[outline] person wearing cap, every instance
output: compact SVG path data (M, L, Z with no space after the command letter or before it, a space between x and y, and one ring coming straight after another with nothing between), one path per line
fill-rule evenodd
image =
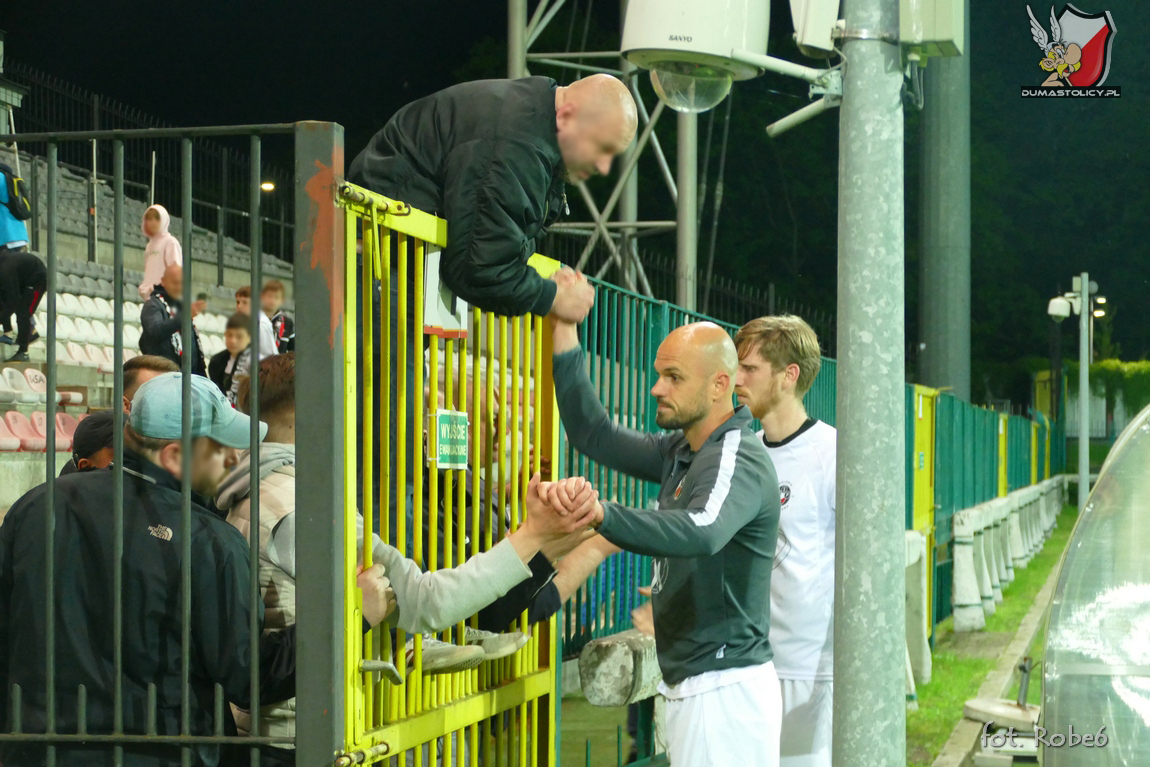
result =
M75 472L109 468L114 458L114 413L110 409L92 414L80 422L73 435L72 458L59 473L61 477Z
M296 638L294 625L264 634L262 601L250 591L249 544L236 529L204 509L197 499L212 495L236 450L249 445L250 418L233 409L210 380L191 376L191 477L182 476L182 374L169 372L144 383L136 393L124 434L122 598L122 732L127 735L180 734L183 684L189 684L189 736L215 735L214 704L217 683L226 699L241 705L251 700L251 610L257 610L260 701L283 701L295 695ZM55 731L61 733L111 734L115 723L114 702L113 545L114 471L79 472L54 480L54 514L47 514L45 484L17 500L0 525L0 732L10 732L18 717L24 733L46 733L47 639L44 634L44 605L54 605ZM379 567L359 573L366 626L378 625L394 608L394 597ZM122 744L125 766L142 767L180 763L179 745L131 742ZM108 762L112 744L68 742L56 746L56 764L65 767ZM0 762L7 767L45 764L44 743L0 742ZM217 744L199 742L191 747L193 764L214 767L222 762ZM183 550L190 548L190 611L181 610ZM182 516L181 481L189 481L193 495L189 521ZM182 641L186 620L190 639L188 680L182 677ZM221 728L227 735L237 732L230 710L225 706ZM44 557L50 522L54 527L54 556ZM22 695L20 712L9 710L16 684ZM44 593L49 565L54 577L54 592ZM86 721L80 723L77 709L85 699ZM190 542L183 539L184 524L190 528Z

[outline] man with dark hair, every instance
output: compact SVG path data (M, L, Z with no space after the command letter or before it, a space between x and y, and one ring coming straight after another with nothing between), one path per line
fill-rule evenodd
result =
M140 319L141 323L140 350L142 354L153 354L166 358L178 366L182 366L183 346L183 305L181 300L183 285L183 267L175 264L167 267L159 284L155 286L150 296L141 309ZM205 360L197 331L193 325L192 333L193 347L191 371L194 375L206 376ZM194 305L190 309L192 318L198 315Z
M180 372L179 366L170 360L157 355L142 354L125 361L123 368L123 411L125 415L129 415L131 411L131 402L137 390L143 383L164 373L173 372Z
M220 389L225 395L230 403L235 407L240 378L249 374L251 361L250 338L250 320L248 316L237 312L228 319L225 330L225 348L211 358L208 368L208 376Z
M259 344L258 352L260 361L270 356L278 353L274 334L270 319L261 311L258 316L260 329L258 338ZM252 291L249 286L241 286L236 292L236 312L247 317L251 317L251 305Z
M191 475L182 475L182 374L169 372L143 384L136 394L125 436L123 479L123 685L114 683L115 627L111 624L114 576L112 556L114 471L81 472L54 480L55 514L46 513L45 484L29 492L14 505L0 526L0 731L10 732L18 719L24 733L47 733L50 720L43 693L47 683L48 653L55 650L55 733L110 735L120 719L113 707L114 688L122 689L122 732L131 736L180 734L182 715L189 723L188 736L236 733L229 707L217 723L213 714L216 684L236 705L250 702L253 663L258 664L260 699L268 704L295 696L295 625L264 634L263 602L252 601L248 545L234 529L196 503L195 498L213 495L233 450L249 445L250 418L233 410L207 378L191 377ZM359 575L366 624L378 625L394 606L381 568L372 567ZM123 745L125 765L149 767L179 763L180 746L137 741ZM62 767L108 763L111 744L74 742L56 747L56 763ZM0 746L0 761L7 767L29 767L46 763L44 743L7 741ZM218 745L202 742L190 746L194 764L213 767L221 762ZM190 541L182 541L181 483L190 484L193 495ZM54 593L46 593L45 540L55 540ZM52 650L43 633L45 604L53 606L56 631ZM186 680L181 673L182 641L187 620L191 669ZM191 548L190 584L182 582L184 544ZM256 610L257 658L250 657L252 610ZM19 713L10 709L15 684L24 692ZM181 611L179 594L190 585L191 611ZM180 714L184 683L190 685L189 708Z
M78 425L73 436L72 457L60 472L60 476L95 469L104 469L112 464L114 457L114 410L104 410L87 416Z
M285 289L282 282L273 279L266 282L261 293L261 307L264 314L270 319L279 354L294 351L294 322L282 309L285 297Z

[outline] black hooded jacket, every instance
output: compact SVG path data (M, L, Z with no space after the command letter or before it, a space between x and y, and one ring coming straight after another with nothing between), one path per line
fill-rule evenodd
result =
M527 265L538 238L566 207L564 187L566 173L556 135L555 81L541 76L515 80L490 80L461 83L409 104L396 113L352 162L347 177L353 183L448 220L448 240L441 257L441 279L458 297L482 309L514 317L525 313L548 314L554 299L556 286Z
M135 735L148 732L148 687L154 684L156 697L155 732L163 736L180 734L182 613L181 606L182 518L180 484L170 473L132 453L125 453L122 580L123 732ZM54 587L56 726L59 733L77 733L78 686L86 689L88 734L113 732L114 648L113 470L74 473L55 480ZM235 528L193 502L191 511L190 710L191 735L213 735L214 685L222 685L225 701L247 708L250 701L250 610L257 609L262 624L263 601L250 599L249 544ZM22 732L46 732L45 539L48 518L44 484L27 493L11 508L0 527L0 733L12 731L11 686L20 684ZM261 704L285 700L295 695L295 626L259 637ZM125 745L125 764L145 766L179 764L180 750L173 745ZM110 758L110 746L67 744L56 749L59 766L103 764ZM9 767L44 763L44 745L9 742L0 744L0 762ZM193 747L196 765L216 765L222 760L217 746L203 744ZM228 706L224 705L224 732L236 732Z
M140 318L141 334L139 343L141 353L161 356L181 366L182 330L182 303L177 299L168 295L163 286L159 284L154 287L151 297L142 305ZM197 332L193 326L192 336L195 344L195 354L192 360L192 374L207 376L205 359Z

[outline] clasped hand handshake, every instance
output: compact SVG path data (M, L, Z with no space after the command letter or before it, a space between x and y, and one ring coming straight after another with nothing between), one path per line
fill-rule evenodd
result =
M538 473L532 477L528 487L527 501L528 517L525 523L533 526L537 533L548 539L552 539L582 532L599 524L602 518L603 510L598 498L598 493L584 477L574 477L548 482L542 481Z
M595 290L584 275L580 272L565 266L551 278L557 285L556 293L550 313L561 322L576 324L583 321L594 304Z

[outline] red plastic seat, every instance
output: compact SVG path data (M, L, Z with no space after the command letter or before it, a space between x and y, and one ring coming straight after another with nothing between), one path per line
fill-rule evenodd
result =
M59 412L55 415L58 433L62 433L70 440L72 440L79 421L69 413Z
M6 424L5 420L0 419L0 451L5 452L12 452L21 450L21 442L19 438L13 435Z
M10 434L20 440L21 450L28 452L46 452L46 438L41 434L37 434L28 418L18 411L9 411L3 416Z
M31 414L30 421L33 429L38 435L44 438L45 446L46 451L47 438L49 425L46 413L42 411L36 411ZM55 428L56 452L71 452L72 438L62 432L57 421Z

